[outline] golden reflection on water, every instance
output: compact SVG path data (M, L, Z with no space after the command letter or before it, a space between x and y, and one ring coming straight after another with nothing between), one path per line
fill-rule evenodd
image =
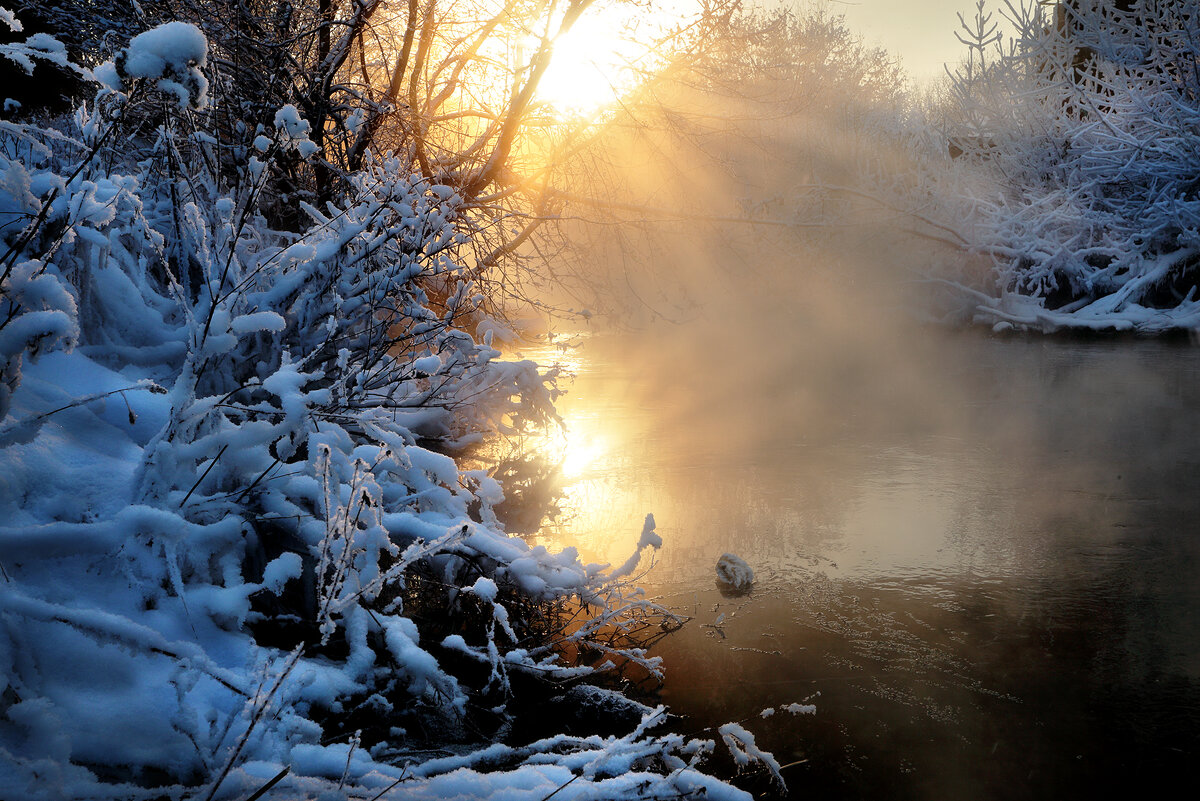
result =
M561 460L563 477L569 482L578 480L600 468L609 457L612 449L608 438L597 419L575 416L570 425L567 436L563 441Z
M498 461L515 460L525 465L525 475L536 476L518 488L505 481L506 502L500 511L510 530L523 535L529 542L557 549L569 546L578 547L585 561L621 563L633 549L645 517L629 510L629 500L613 490L619 481L622 463L628 461L630 438L637 435L635 421L609 414L621 393L603 397L597 396L594 366L581 351L584 338L576 336L568 344L527 346L507 356L536 361L542 368L560 371L559 388L564 391L555 404L563 425L530 434L512 447Z
M554 403L562 424L487 442L460 462L468 469L485 469L502 482L505 500L496 510L508 532L522 536L527 542L557 550L570 546L577 548L584 562L622 564L634 550L647 513L657 514L660 535L678 535L679 525L663 521L677 519L671 510L660 516L673 489L672 476L659 476L654 469L656 441L665 430L661 408L649 408L640 401L636 378L605 359L597 360L597 348L584 348L587 338L577 335L567 344L526 346L506 353L505 358L534 360L544 369L558 369L561 395Z

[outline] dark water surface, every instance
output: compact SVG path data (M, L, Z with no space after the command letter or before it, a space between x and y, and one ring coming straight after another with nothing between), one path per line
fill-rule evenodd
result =
M642 586L694 620L656 647L668 674L660 698L682 717L675 729L691 733L730 720L741 720L784 765L793 798L978 799L1145 797L1170 786L1187 799L1200 789L1200 349L1187 343L1075 341L930 334L899 357L828 357L828 348L782 350L770 358L721 350L701 358L645 336L596 338L560 356L578 377L560 407L571 431L554 484L562 489L561 512L537 536L611 563L625 560L646 512L654 512L665 544ZM726 598L715 584L714 564L726 551L741 555L757 572L757 585L745 598ZM816 703L817 715L759 717L760 710L792 702ZM751 778L744 785L770 796L770 784Z

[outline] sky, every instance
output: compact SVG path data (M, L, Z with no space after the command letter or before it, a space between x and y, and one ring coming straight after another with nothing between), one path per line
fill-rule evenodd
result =
M851 28L861 33L868 44L877 44L900 57L906 70L914 80L921 82L941 76L945 62L956 63L964 48L954 36L959 27L957 13L961 12L969 19L973 16L976 3L972 0L827 0L832 10L845 16ZM988 3L995 14L1001 5L997 0Z

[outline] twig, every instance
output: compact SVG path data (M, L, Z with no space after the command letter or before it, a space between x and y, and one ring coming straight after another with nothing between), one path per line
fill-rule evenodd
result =
M361 730L357 730L351 740L347 755L346 765L341 778L339 782L337 790L340 793L349 775L352 761L353 754L360 741L361 735Z
M542 799L542 801L547 801L559 792L564 789L576 780L581 777L582 774L576 774L568 781L560 786Z
M106 392L91 394L77 399L72 402L48 412L45 412L25 420L22 424L44 419L65 410L81 406L96 400L102 399L115 394L121 394L124 400L123 393L128 391L145 390L155 394L167 394L166 389L150 380L145 379L131 386Z
M384 795L402 782L406 780L406 775L408 768L406 764L402 771L401 776L392 783L370 799L368 801L379 801Z
M256 801L286 776L290 771L290 766L285 766L284 769L262 786L246 799L246 801Z
M225 764L221 772L205 797L204 801L211 801L236 762L255 728L265 714L270 705L270 701L295 666L304 649L304 644L302 643L292 651L284 668L269 691L258 706L246 729Z
M203 473L192 486L179 504L180 509L184 506L193 493L211 471L228 447L228 442L220 448L220 450Z
M270 470L280 463L280 459L275 457L274 461L248 486L243 490L236 500L239 503L245 496L250 491L265 477Z

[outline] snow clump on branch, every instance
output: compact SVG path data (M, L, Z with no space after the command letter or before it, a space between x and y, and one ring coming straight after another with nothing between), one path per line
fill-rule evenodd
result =
M206 65L208 43L203 33L194 25L178 21L164 24L133 37L128 46L111 62L107 62L96 69L95 76L107 87L115 91L127 91L133 82L140 79L153 81L157 88L176 97L181 110L187 108L204 109L207 105L208 81L200 69Z
M274 118L274 124L281 142L285 149L293 149L303 158L308 158L315 154L320 148L308 138L312 125L300 115L299 111L293 104L288 104L279 109Z

